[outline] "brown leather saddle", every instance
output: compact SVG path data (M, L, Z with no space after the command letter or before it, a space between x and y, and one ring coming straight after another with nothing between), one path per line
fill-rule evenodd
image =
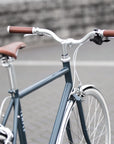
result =
M23 48L26 47L25 43L21 42L14 42L12 43L11 43L7 45L0 47L0 54L3 55L12 57L16 59L17 58L17 54L18 50Z

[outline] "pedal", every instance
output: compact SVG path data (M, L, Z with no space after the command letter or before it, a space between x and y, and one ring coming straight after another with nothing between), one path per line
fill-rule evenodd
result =
M13 134L10 129L6 127L1 124L0 125L0 143L5 144L11 144L11 142L13 138Z

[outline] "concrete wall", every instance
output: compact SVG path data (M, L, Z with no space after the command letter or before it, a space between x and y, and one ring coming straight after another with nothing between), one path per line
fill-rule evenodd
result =
M31 1L29 0L29 2L12 3L6 4L0 4L0 45L5 44L10 41L20 40L22 39L22 35L13 35L15 34L8 35L6 31L6 29L8 25L29 26L36 26L44 28L48 28L52 30L62 37L74 37L78 36L79 37L83 35L94 28L109 29L113 28L114 30L114 2L110 0L55 0Z

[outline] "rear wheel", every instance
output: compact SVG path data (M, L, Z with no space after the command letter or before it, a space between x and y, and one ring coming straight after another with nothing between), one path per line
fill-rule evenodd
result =
M81 96L81 100L84 114L86 126L88 134L91 144L111 144L111 132L109 115L107 107L104 99L100 92L97 89L93 88L87 88L83 90L84 95ZM61 144L84 144L88 143L86 142L83 134L79 116L76 102L73 102L72 100L68 102L67 106L63 120L62 125L60 129L59 135L57 141L58 142Z

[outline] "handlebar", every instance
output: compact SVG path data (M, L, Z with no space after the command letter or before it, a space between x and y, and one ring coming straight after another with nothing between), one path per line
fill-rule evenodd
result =
M8 26L7 29L8 33L19 33L28 34L32 34L32 29L34 28L30 27L26 27L12 26Z
M29 35L29 34L32 35L44 35L52 37L54 39L60 43L62 44L66 43L64 44L80 44L85 42L90 39L91 40L98 44L100 43L98 42L96 42L96 38L98 38L98 40L100 36L101 39L100 40L104 37L114 37L114 30L100 30L100 29L90 32L83 37L83 38L79 40L75 40L71 38L66 39L62 39L59 37L53 32L51 30L39 28L37 27L38 28L32 27L26 27L12 26L8 26L7 31L10 33L21 33ZM95 40L92 39L94 39L95 37ZM101 41L100 44L102 43Z
M114 30L104 30L103 33L104 36L109 37L114 37Z

